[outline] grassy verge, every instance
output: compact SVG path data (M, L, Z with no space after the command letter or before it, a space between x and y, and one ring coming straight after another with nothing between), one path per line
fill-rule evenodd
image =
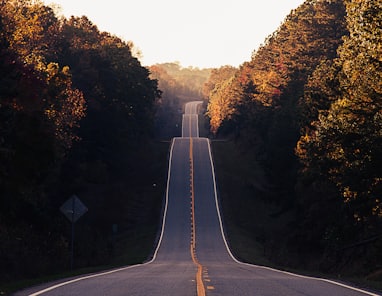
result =
M287 236L288 225L293 218L288 212L283 213L278 206L266 200L268 187L262 170L247 150L243 152L239 151L237 146L231 141L212 141L212 149L216 174L218 190L221 205L225 231L232 253L241 261L259 265L263 265L310 276L329 278L344 282L365 289L382 290L382 283L378 281L372 281L359 277L339 277L338 275L324 274L314 270L303 270L293 261L297 256L290 261L290 265L279 266L277 256L290 256L286 253L280 252L280 247L274 248L281 242L283 237Z
M212 147L219 194L223 214L226 233L232 250L235 256L242 261L252 263L269 265L270 263L266 257L264 247L262 243L264 234L271 225L266 216L272 210L272 206L266 204L254 195L255 190L264 186L264 178L260 167L251 167L253 162L248 159L249 156L238 152L233 142L227 141L212 141Z
M103 238L109 245L110 252L104 254L110 258L104 262L100 262L95 264L91 262L81 262L81 257L80 253L85 251L78 247L76 261L78 266L83 266L70 271L62 268L60 272L48 275L44 275L34 278L30 278L4 282L0 282L0 295L9 295L14 292L37 284L80 275L97 272L103 270L123 266L141 263L151 258L153 252L154 246L156 246L166 186L166 182L168 163L168 154L170 142L155 141L150 148L150 155L145 154L148 151L142 151L142 154L145 178L139 177L142 181L137 182L135 188L131 188L131 192L126 192L127 188L114 185L110 187L116 192L110 192L110 196L116 196L122 199L115 206L111 205L109 210L114 210L117 217L118 211L117 207L122 203L127 219L119 221L119 231L113 234L111 224L109 232ZM78 243L81 243L81 230L84 234L92 223L87 223L86 219L90 219L91 213L90 211L76 224L77 238ZM104 244L98 247L98 251L103 253L105 248ZM110 198L110 204L114 200ZM118 187L117 191L114 187Z
M170 148L170 141L155 141L151 150L152 156L147 156L148 160L143 164L148 172L139 177L147 180L139 186L143 187L136 193L136 197L130 206L129 215L134 221L133 227L122 233L117 238L116 254L118 254L114 260L114 264L132 264L144 262L153 254L153 246L156 245L157 241L163 206L164 197L166 192L169 146Z
M210 135L209 128L209 124L208 119L207 119L205 114L199 114L198 119L199 131L199 135L200 137L204 137L208 138Z

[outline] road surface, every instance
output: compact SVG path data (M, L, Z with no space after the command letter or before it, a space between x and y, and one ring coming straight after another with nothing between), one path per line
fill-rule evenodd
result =
M171 148L165 210L160 240L153 258L150 262L140 265L132 266L100 273L30 288L19 292L14 295L44 295L48 296L105 295L115 296L124 295L172 295L183 296L224 295L233 296L237 295L272 296L354 296L379 295L374 293L365 291L328 280L312 278L284 272L265 267L243 264L234 259L229 250L223 234L216 192L215 180L209 140L198 136L197 108L200 102L193 102L186 105L183 121L182 137L173 139Z

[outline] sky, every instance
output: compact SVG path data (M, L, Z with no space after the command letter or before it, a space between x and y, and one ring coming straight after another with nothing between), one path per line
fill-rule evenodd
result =
M140 61L146 67L157 63L178 62L184 67L215 68L225 65L238 66L251 59L252 52L264 42L265 38L277 29L291 10L296 8L305 1L303 0L141 0L44 0L45 4L57 4L61 7L60 11L65 17L86 15L101 31L106 31L126 41L132 41L141 54Z

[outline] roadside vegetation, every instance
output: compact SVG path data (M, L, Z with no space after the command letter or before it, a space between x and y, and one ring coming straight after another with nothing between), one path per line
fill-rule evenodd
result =
M228 233L235 254L245 261L256 263L269 262L273 265L345 277L354 277L378 283L382 282L382 206L380 197L382 193L382 123L381 34L382 6L380 1L316 0L306 2L289 14L277 30L267 38L262 46L254 52L250 61L243 63L237 70L225 67L213 70L204 92L208 100L207 113L215 139L228 142L213 141L213 146L219 186Z
M295 218L290 211L288 214L283 213L277 203L273 203L266 199L259 188L265 186L262 167L254 164L253 160L249 163L251 156L243 151L239 151L233 141L220 139L221 140L212 140L212 150L219 198L226 238L233 255L239 260L247 263L266 266L309 276L327 278L347 282L360 287L373 289L381 291L382 287L381 281L369 278L359 274L341 274L333 272L324 272L319 268L320 258L310 263L310 268L298 263L310 259L303 256L291 258L286 264L284 256L290 256L289 250L280 251L280 247L291 232L290 228ZM252 180L256 180L255 185ZM247 174L249 169L251 173Z
M60 206L75 193L86 206L89 211L75 223L74 269L137 263L146 260L152 251L159 227L166 180L168 145L154 138L155 113L161 93L155 80L150 78L150 72L131 54L133 45L106 32L102 32L85 16L67 19L56 16L53 9L37 1L21 0L0 2L0 123L0 294L5 292L4 285L70 270L71 224L59 210Z

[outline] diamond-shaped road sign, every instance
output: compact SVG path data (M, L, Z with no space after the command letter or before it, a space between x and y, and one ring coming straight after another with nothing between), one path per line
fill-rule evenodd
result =
M89 210L87 208L76 195L72 195L60 208L60 211L68 218L70 222L74 223L84 214Z

